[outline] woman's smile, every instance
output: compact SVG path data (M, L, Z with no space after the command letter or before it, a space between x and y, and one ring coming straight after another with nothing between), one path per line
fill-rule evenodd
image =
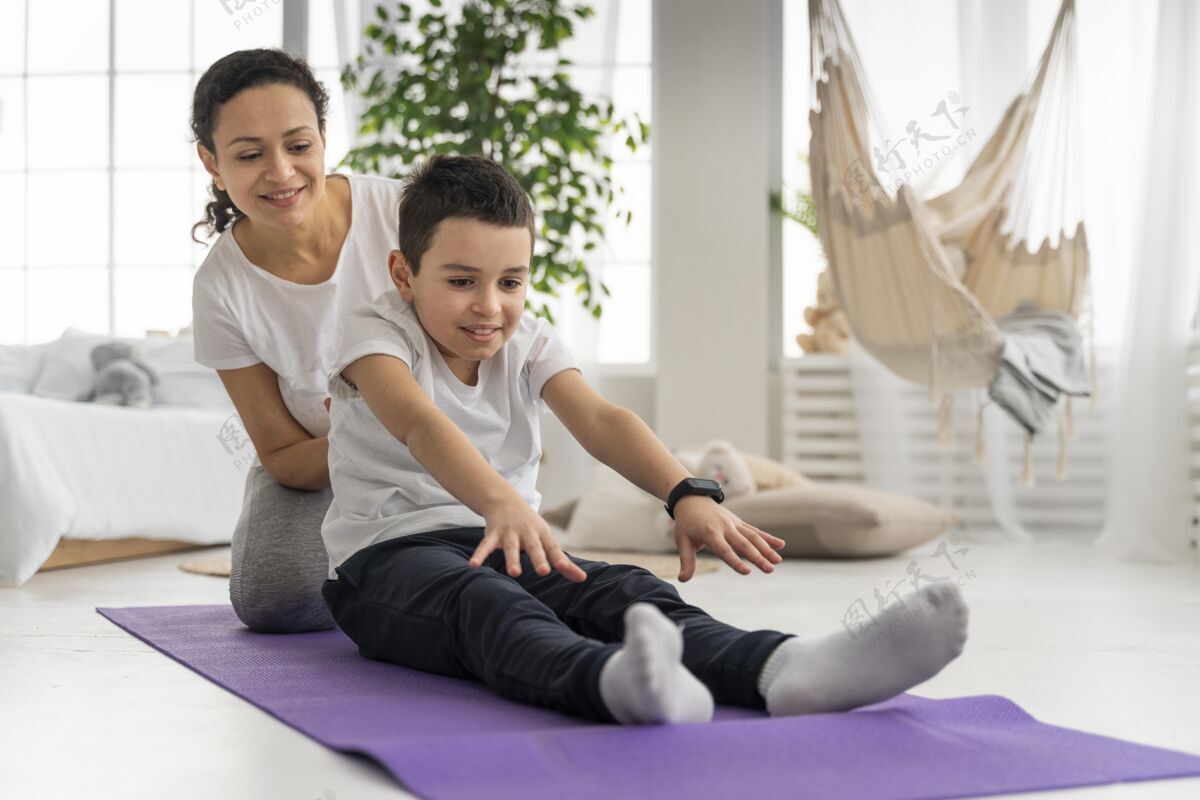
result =
M305 187L301 186L276 191L269 194L260 195L260 197L272 206L283 208L291 206L298 202Z

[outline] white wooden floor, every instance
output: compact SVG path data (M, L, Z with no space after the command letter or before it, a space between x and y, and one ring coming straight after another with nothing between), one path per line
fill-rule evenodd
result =
M42 573L20 588L0 588L0 704L0 796L17 799L74 798L298 798L302 800L366 800L409 796L381 769L366 760L330 751L128 635L94 612L95 606L227 603L226 580L181 572L177 567L182 555ZM963 656L914 692L931 698L993 693L1009 697L1041 721L1200 754L1200 565L1152 566L1108 562L1075 543L1059 541L1019 549L973 544L965 555L954 555L971 613L970 637ZM926 575L955 574L931 545L897 558L852 562L786 561L774 575L738 576L730 570L699 576L679 589L685 598L734 625L816 634L837 629L847 606L908 578L904 568L914 559ZM1200 798L1200 778L1021 795L1025 797ZM219 555L218 547L198 554Z

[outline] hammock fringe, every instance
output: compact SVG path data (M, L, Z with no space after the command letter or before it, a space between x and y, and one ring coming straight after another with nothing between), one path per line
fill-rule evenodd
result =
M1027 488L1032 488L1035 484L1032 450L1033 438L1032 434L1026 432L1025 439L1023 466L1020 481L1021 486Z
M973 463L979 465L983 463L986 454L984 430L984 410L986 406L986 402L979 402L977 409L975 446L973 456Z

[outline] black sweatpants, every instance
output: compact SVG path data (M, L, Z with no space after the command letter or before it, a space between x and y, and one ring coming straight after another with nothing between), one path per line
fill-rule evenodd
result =
M682 627L684 665L710 690L716 703L762 709L766 706L755 684L764 661L788 635L770 630L747 632L720 622L683 601L674 587L641 567L571 558L589 577L576 584L555 571L539 577L527 553L521 552L521 576L514 578L506 574L503 550L494 550L480 567L472 568L467 563L483 537L484 527L469 527L414 534L378 543L360 550L335 569L339 579L325 581L321 592L339 627L358 645L361 656L434 673L479 680L505 697L600 721L615 722L600 697L599 676L604 662L622 646L624 611L635 602L649 602Z

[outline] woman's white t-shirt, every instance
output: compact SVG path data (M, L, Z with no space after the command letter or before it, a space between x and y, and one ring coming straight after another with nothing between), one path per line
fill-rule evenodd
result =
M375 176L347 175L351 194L351 222L332 277L320 284L307 285L284 280L249 262L228 228L220 235L195 276L193 286L193 318L195 358L201 364L220 370L241 368L264 362L277 374L279 388L288 411L314 437L326 436L330 427L325 405L328 375L335 359L339 334L352 308L372 301L393 285L388 272L388 253L398 246L397 218L402 181Z
M393 286L372 303L355 309L347 322L338 355L329 376L332 428L329 435L329 471L334 496L322 525L322 535L330 558L329 579L337 579L336 568L354 553L375 543L421 532L458 527L484 527L487 521L449 493L378 419L358 392L339 374L343 368L368 354L387 354L403 361L434 405L462 431L489 464L514 487L536 512L542 499L536 488L541 451L539 410L550 410L541 395L546 382L560 371L580 368L549 322L526 311L516 332L495 354L480 362L476 385L465 385L452 371L412 308Z

